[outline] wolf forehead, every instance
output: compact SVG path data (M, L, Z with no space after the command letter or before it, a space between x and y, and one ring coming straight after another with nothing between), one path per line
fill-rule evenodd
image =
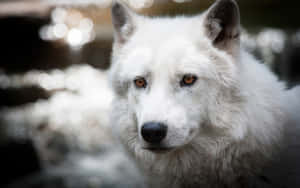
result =
M178 37L173 39L167 40L161 43L150 45L149 44L133 46L128 50L126 52L118 62L128 67L126 69L130 68L130 73L135 74L139 74L143 75L148 74L145 72L151 72L155 71L158 73L161 68L169 67L168 72L172 74L181 73L192 73L196 74L196 70L200 71L209 68L211 62L213 61L214 57L213 53L205 49L201 50L195 45L191 42L184 39L179 39ZM200 50L202 53L197 52Z
M179 16L174 18L164 17L151 18L147 17L141 17L138 22L134 23L135 25L134 31L131 38L134 43L140 44L144 44L153 45L165 42L170 42L170 40L179 39L173 42L182 41L192 41L204 44L206 42L208 42L208 38L205 35L205 31L202 26L203 24L203 15L198 15L193 17ZM129 43L132 41L128 40L127 42Z
M182 16L174 18L163 17L159 18L139 17L137 22L131 24L135 24L133 33L131 33L128 39L123 43L118 42L116 38L114 49L114 56L122 56L122 60L128 57L135 57L144 58L147 62L146 58L153 57L157 58L151 60L153 61L162 59L166 60L166 56L170 59L174 58L179 59L182 57L186 57L190 56L191 58L200 52L207 58L212 57L217 54L216 49L212 46L211 42L205 33L204 27L202 27L203 21L202 15L191 17L186 17ZM222 54L222 51L218 52Z
M207 37L203 26L202 15L191 17L184 17L184 16L173 18L161 17L163 18L155 18L141 17L138 23L136 23L135 30L130 36L130 38L123 43L115 42L114 45L112 64L123 64L119 68L127 66L126 71L129 67L133 75L140 73L146 69L155 69L164 66L169 66L173 68L173 73L177 72L186 73L196 73L195 70L200 71L201 76L206 77L205 72L209 73L205 70L212 67L209 66L215 66L214 63L218 63L224 66L233 63L234 59L228 54L214 47L208 37Z

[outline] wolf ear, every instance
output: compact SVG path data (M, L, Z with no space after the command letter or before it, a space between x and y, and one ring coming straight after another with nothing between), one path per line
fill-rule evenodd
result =
M226 51L232 54L235 48L235 47L239 46L240 32L240 17L239 8L235 0L217 0L211 7L206 14L205 21L204 20L205 31L208 38L212 40L214 46L218 48Z
M111 9L112 21L114 29L114 35L116 42L121 43L125 43L132 34L134 32L135 26L134 19L135 13L134 13L125 5L117 1L114 1Z

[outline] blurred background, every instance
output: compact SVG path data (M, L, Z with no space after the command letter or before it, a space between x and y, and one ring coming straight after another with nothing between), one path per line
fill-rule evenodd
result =
M9 188L67 188L142 187L143 181L134 164L123 153L111 135L108 126L109 105L111 100L111 93L106 81L106 74L109 67L112 42L112 28L110 14L110 0L0 0L0 124L0 187ZM299 1L289 0L238 0L241 10L243 30L242 43L247 50L253 53L273 70L281 79L286 81L289 88L300 82L300 38ZM130 7L141 13L154 16L189 15L200 13L211 5L214 0L126 0Z

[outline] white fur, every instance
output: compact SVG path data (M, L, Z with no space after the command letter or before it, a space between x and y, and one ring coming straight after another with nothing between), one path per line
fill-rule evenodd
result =
M161 187L239 187L246 185L260 174L262 169L273 160L283 144L286 119L288 111L286 107L286 93L285 86L262 64L242 49L235 55L231 55L225 51L215 48L210 40L205 34L203 24L204 15L192 17L156 18L136 17L136 30L126 43L114 45L110 75L111 84L115 92L115 98L112 113L112 125L124 144L135 157L146 173L158 181ZM159 154L143 149L146 143L141 136L140 131L142 125L150 121L156 121L163 122L168 125L168 133L163 145L176 148L172 151L164 154ZM198 80L191 88L180 88L179 83L183 75L192 73L198 76ZM136 89L132 82L138 75L146 78L148 85L146 89Z

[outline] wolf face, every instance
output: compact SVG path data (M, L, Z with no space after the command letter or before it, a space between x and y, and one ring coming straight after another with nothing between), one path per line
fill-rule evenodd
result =
M200 171L208 173L207 166L212 169L217 169L214 164L237 172L233 164L237 166L238 162L231 163L232 160L242 161L237 156L251 158L247 164L260 163L272 153L275 143L280 140L281 111L280 96L283 86L277 83L276 78L264 67L258 64L255 59L240 48L240 22L238 5L232 0L218 0L209 10L200 15L192 17L160 18L149 18L138 15L129 10L126 6L116 2L112 8L112 16L115 40L113 48L112 65L110 72L110 82L116 94L111 117L113 128L121 138L125 145L150 168L167 174L166 171L189 175L194 164ZM264 75L263 80L254 75ZM276 92L279 96L271 96ZM217 163L218 158L223 162Z
M221 100L225 99L224 91L234 92L234 84L236 79L237 59L234 50L239 44L239 20L237 8L233 2L230 8L232 20L220 20L216 13L222 4L216 5L203 15L190 18L180 17L174 19L168 18L152 19L139 16L131 12L123 5L115 4L112 10L115 29L115 41L111 79L118 96L126 100L134 119L132 126L136 128L136 144L142 149L151 151L160 150L168 150L181 147L189 143L198 135L208 131L210 122L209 111L219 111Z

